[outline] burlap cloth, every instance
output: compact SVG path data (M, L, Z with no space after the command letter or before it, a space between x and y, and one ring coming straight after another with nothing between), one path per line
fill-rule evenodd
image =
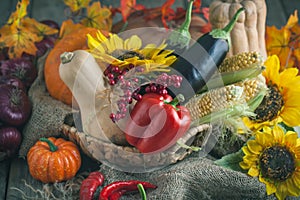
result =
M213 158L200 156L196 151L184 159L162 169L146 173L131 173L119 171L105 165L101 165L99 170L104 174L106 179L104 185L119 180L126 180L135 179L149 181L157 185L157 189L147 191L148 199L161 199L165 200L170 199L180 200L219 199L275 199L274 195L268 197L265 190L265 185L259 182L257 178L250 177L245 174L218 166L213 163ZM43 78L43 71L44 55L38 62L37 66L39 71L38 76L29 91L29 95L33 104L33 113L23 132L23 141L19 153L21 157L25 157L28 150L40 137L57 136L61 135L60 130L62 125L66 123L66 119L73 113L71 108L51 98L47 92ZM140 199L139 193L134 195L126 195L121 199ZM76 191L72 191L76 194L68 199L73 199L78 196L78 186Z

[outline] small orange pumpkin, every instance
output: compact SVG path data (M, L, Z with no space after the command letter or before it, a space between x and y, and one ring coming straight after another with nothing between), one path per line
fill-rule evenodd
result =
M65 52L71 52L77 50L83 49L87 49L87 34L91 34L92 36L96 36L97 29L88 27L84 27L77 30L73 31L69 33L56 43L54 47L49 53L46 59L44 69L44 76L47 89L50 95L54 98L68 105L72 106L72 94L69 89L61 79L59 75L60 55Z
M50 183L59 182L71 179L75 176L81 165L81 158L79 150L77 146L73 142L64 140L63 138L58 138L51 137L47 138L42 138L32 147L30 149L27 155L27 162L29 167L29 171L32 177L44 183Z

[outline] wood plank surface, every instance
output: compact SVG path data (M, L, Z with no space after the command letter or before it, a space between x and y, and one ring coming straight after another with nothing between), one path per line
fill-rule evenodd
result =
M4 200L6 195L6 191L8 178L10 165L10 160L5 160L0 162L0 200Z
M34 192L30 190L25 186L25 180L27 184L28 184L32 186L36 189L38 189L42 187L42 183L38 181L33 179L29 173L28 167L26 163L26 160L17 158L12 161L10 169L8 182L7 187L7 191L6 200L15 200L22 199L21 194L20 192L12 188L17 188L23 191L29 196L35 196Z

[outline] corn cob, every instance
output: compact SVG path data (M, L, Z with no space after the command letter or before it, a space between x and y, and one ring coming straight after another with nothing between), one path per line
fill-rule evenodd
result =
M257 52L253 51L249 52L246 52L240 53L230 57L225 58L224 60L219 67L219 72L223 73L224 72L232 72L251 67L254 65L258 66L262 66L263 64L263 59L261 55Z
M192 120L198 119L207 115L211 113L219 111L233 106L239 104L245 104L258 94L261 90L266 88L264 77L260 75L260 76L250 79L245 80L237 83L214 89L202 94L197 95L188 101L185 106L189 109L191 116Z

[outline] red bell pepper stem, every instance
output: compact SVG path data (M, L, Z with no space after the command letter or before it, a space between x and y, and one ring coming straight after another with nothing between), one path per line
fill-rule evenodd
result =
M100 193L99 200L110 200L110 196L115 194L121 191L121 194L124 190L124 192L131 191L137 191L138 189L137 185L140 184L142 184L145 189L149 189L150 188L154 189L158 186L156 186L148 182L146 182L135 180L131 180L127 181L117 181L110 184L104 187Z
M185 99L183 95L182 94L178 94L171 102L169 102L165 100L164 103L167 104L172 105L176 110L180 110L177 108L177 106L179 103L184 101Z

